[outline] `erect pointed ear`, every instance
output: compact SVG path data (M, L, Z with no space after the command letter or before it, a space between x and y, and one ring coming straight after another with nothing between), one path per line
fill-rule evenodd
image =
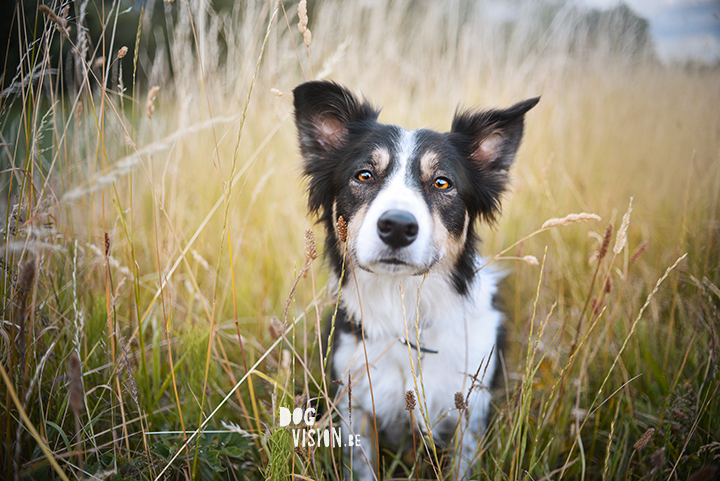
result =
M516 104L504 110L474 111L470 110L456 114L452 124L451 132L456 143L470 160L481 165L483 170L499 171L507 171L513 161L523 133L524 114L539 102L540 96Z
M298 131L301 150L306 159L313 155L322 154L342 147L347 137L349 125L356 122L369 120L374 121L377 117L379 112L375 110L366 102L361 102L350 92L334 82L324 81L310 81L300 85L293 90L294 97L295 119Z

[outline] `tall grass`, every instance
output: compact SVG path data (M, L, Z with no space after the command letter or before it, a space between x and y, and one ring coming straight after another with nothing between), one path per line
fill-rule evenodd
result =
M494 395L495 418L481 444L475 475L481 479L688 479L711 479L720 453L720 378L717 370L720 287L720 86L718 68L688 69L664 66L600 40L620 36L611 21L598 36L586 28L581 12L569 6L520 4L516 18L504 22L489 2L327 2L309 4L310 46L298 30L297 3L243 2L217 13L205 2L148 3L135 24L135 41L119 45L116 19L124 20L121 3L74 2L64 26L62 3L48 3L55 15L26 16L25 3L16 4L13 36L21 26L21 66L2 97L1 182L3 196L0 453L2 478L196 479L335 478L343 472L339 452L324 448L295 450L288 432L276 425L277 406L297 406L310 399L324 408L317 426L336 425L318 333L321 318L336 302L320 259L307 264L303 236L314 220L306 218L292 113L291 89L302 80L329 76L384 106L381 121L447 130L456 105L503 106L540 93L543 101L528 116L525 140L516 161L512 193L504 198L504 214L496 227L483 227L483 254L491 257L540 228L546 219L576 212L596 212L603 221L548 229L525 239L494 262L508 273L502 286L508 345L501 353L503 385ZM435 478L427 456L416 459L401 452L383 452L379 476ZM616 237L632 197L626 245L615 253ZM93 18L102 25L103 40L90 39L83 28ZM605 256L597 256L608 223L615 227ZM510 259L528 255L542 260L542 268ZM440 471L449 476L451 463L441 463ZM70 44L67 56L50 56Z

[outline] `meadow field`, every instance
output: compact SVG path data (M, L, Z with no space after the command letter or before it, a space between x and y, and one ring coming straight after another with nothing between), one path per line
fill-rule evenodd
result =
M380 122L447 131L457 106L503 107L540 94L543 99L526 117L526 133L497 225L480 227L483 255L505 274L500 301L506 316L507 345L501 353L502 381L493 398L493 420L480 445L473 480L711 480L720 470L720 66L662 64L639 38L632 19L609 15L592 19L567 3L516 2L513 17L503 18L491 2L383 0L357 2L318 0L307 5L309 35L298 30L298 3L254 0L211 4L205 0L135 3L82 1L16 4L12 30L1 35L19 39L19 70L6 69L0 107L0 190L2 263L0 337L0 479L332 479L343 475L340 450L322 447L295 449L290 429L278 425L278 408L313 400L320 410L316 427L338 426L317 332L337 300L322 259L323 232L308 215L292 113L292 88L307 79L331 78L383 107ZM448 453L420 438L419 453L384 450L378 479L456 479ZM552 226L547 220L584 212L598 215L599 221ZM321 256L307 255L310 228Z

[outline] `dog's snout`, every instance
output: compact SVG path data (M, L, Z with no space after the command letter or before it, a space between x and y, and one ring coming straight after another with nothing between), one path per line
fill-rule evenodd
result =
M380 216L377 223L378 235L384 243L393 248L401 248L409 245L416 239L418 231L418 223L415 217L409 212L400 210L389 210Z

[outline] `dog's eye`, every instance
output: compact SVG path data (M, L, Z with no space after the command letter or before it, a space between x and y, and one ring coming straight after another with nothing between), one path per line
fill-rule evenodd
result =
M373 180L373 176L371 172L366 170L364 170L357 173L356 176L357 179L363 182L367 182Z
M445 190L452 186L449 180L443 177L438 177L434 182L434 187L441 190Z

